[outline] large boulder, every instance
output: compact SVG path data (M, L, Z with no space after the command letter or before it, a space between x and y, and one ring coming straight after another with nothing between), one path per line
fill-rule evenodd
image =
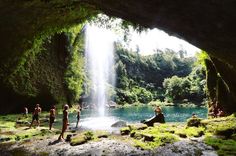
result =
M128 124L124 121L119 121L115 122L115 123L110 126L112 127L126 127L127 125Z

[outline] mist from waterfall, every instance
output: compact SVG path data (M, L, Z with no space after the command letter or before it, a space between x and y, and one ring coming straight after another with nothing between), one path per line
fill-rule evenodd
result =
M86 28L86 46L85 50L86 64L86 69L88 73L89 78L91 81L91 94L92 100L91 98L92 103L91 104L97 108L100 117L105 116L105 108L108 103L109 103L110 97L108 96L108 92L110 87L115 85L115 72L113 66L114 68L114 44L115 38L112 32L106 29L97 27L98 26L91 25L87 25Z

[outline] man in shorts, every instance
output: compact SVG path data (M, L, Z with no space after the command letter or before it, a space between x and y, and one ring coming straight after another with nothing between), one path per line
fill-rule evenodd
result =
M54 104L50 110L49 124L49 130L51 130L52 126L53 122L54 124L56 111L55 109L55 105Z
M32 126L34 121L36 120L38 128L40 124L39 117L39 115L41 112L42 111L39 104L36 104L36 106L33 112L32 121L30 127L31 129Z

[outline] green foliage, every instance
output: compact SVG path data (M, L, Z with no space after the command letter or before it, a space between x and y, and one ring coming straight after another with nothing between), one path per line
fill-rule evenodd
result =
M137 97L133 92L121 90L119 89L117 89L116 94L116 98L115 100L120 104L128 103L131 104L136 102L137 101Z
M204 120L201 122L207 129L207 133L210 133L216 135L222 136L226 138L229 138L236 133L236 118L232 115L228 117L226 117L218 118L206 120Z
M143 130L137 130L130 133L134 133L133 134L135 146L140 147L143 149L152 149L165 144L167 143L171 143L175 142L179 140L178 136L177 136L171 132L173 131L167 131L171 128L173 128L172 126L163 124L161 125L160 125L152 127L148 127L147 129Z
M87 140L91 140L94 139L94 135L92 131L88 131L84 133L84 135Z
M177 76L173 76L172 78L168 78L164 80L163 85L163 86L166 90L166 96L170 99L172 99L173 100L168 102L173 102L175 100L184 99L189 92L190 88L190 81L187 80L189 79L184 78L180 78Z
M195 64L196 66L200 65L204 67L205 68L206 68L206 64L205 60L208 59L209 59L209 57L207 53L204 51L200 51L202 52L197 52L196 54L197 60Z
M120 44L117 43L116 48L117 52L116 53L116 65L115 65L117 73L117 86L116 93L117 91L116 102L119 104L139 102L140 103L148 103L153 100L159 99L163 100L163 92L162 83L165 78L173 76L173 75L186 76L191 72L191 66L193 65L194 59L190 58L178 58L177 53L169 49L163 52L158 50L157 53L153 55L147 56L141 56L137 53L133 52L129 52L123 48ZM183 91L187 92L190 90L187 90L190 82L187 78L181 85L185 87Z
M132 90L137 96L138 101L142 103L150 103L148 102L152 101L153 97L152 93L144 88L140 87L135 87L133 88L132 89Z
M191 73L186 77L180 78L182 77L174 76L170 78L166 78L163 83L163 86L165 89L166 100L170 102L176 101L180 101L186 99L190 100L191 101L195 101L202 102L205 97L205 88L206 84L205 77L205 72L204 68L201 67L203 66L196 66L198 67L194 67Z
M215 149L217 150L218 155L223 156L231 156L236 155L236 140L230 139L227 140L223 139L210 136L208 138L207 136L204 140L205 143L211 146Z
M85 143L91 140L95 140L93 139L97 138L97 134L96 136L92 131L85 131L85 132L77 134L77 135L71 138L71 140L70 145L73 146L80 145Z
M203 135L204 135L205 128L203 127L185 127L187 128L182 128L178 130L175 131L175 135L176 134L180 136L195 137L199 137Z
M71 94L71 100L75 101L79 99L81 94L83 91L83 85L85 78L84 63L84 59L83 54L85 45L84 44L84 36L82 31L83 25L79 25L77 26L72 28L69 33L71 42L70 48L69 65L68 63L67 69L65 73L65 80L69 90L70 90Z

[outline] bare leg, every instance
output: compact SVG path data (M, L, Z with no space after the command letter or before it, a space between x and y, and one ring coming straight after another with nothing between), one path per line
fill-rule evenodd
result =
M78 128L78 126L79 120L77 120L76 124L76 128Z
M65 131L63 129L62 131L58 139L58 140L63 141L64 139L64 133Z
M29 128L31 128L33 124L34 120L32 120L32 121Z
M50 131L52 127L52 123L50 121L49 125L49 129Z
M49 126L49 130L53 129L52 128L53 122L50 121Z

